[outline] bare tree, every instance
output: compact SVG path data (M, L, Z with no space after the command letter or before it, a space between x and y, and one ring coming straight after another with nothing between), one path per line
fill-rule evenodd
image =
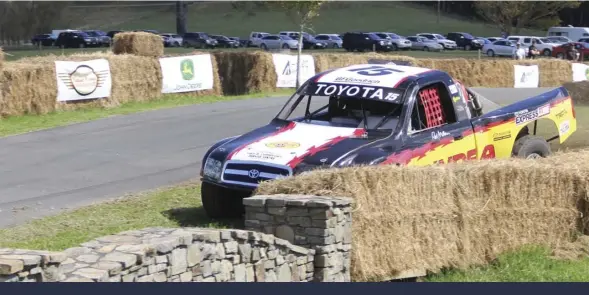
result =
M33 34L45 32L51 29L51 27L62 19L64 10L69 4L69 2L55 2L33 1L6 1L0 3L0 28L1 38L16 41L31 37Z
M270 8L283 10L288 17L298 26L299 30L297 61L297 67L296 88L300 88L300 72L301 56L303 44L303 34L307 28L311 28L311 21L319 15L319 11L321 7L326 1L272 1L266 3Z
M552 21L551 18L558 18L558 12L565 8L576 8L582 3L578 1L475 1L474 6L478 14L487 20L497 25L503 31L509 34L513 32L517 34L523 27L533 25L544 24Z

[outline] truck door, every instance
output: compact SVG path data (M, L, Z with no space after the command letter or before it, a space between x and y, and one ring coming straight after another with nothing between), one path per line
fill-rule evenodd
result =
M423 166L439 163L458 162L477 159L477 148L472 126L470 120L464 117L464 108L461 103L463 99L455 88L455 84L446 84L442 82L435 82L420 87L411 110L411 120L407 136L406 146L411 150L412 157L408 165Z

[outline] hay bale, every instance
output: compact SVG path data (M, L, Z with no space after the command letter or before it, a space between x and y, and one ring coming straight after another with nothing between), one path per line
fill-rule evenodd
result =
M589 185L588 169L584 168L589 162L569 161L569 165L560 164L562 169L555 169L551 158L540 161L507 159L423 167L402 167L386 166L337 169L318 171L289 178L261 183L256 194L304 194L330 196L349 196L355 199L357 209L353 213L352 279L356 281L383 280L407 270L424 270L435 272L447 267L461 268L490 261L503 252L528 244L540 244L552 246L571 241L577 228ZM583 161L589 161L589 152L582 157ZM575 154L568 154L569 159L576 158Z
M344 53L340 54L332 53L315 53L311 55L314 57L316 72L318 73L332 69L359 64L366 64L371 59L395 60L400 61L408 61L415 65L418 61L414 58L400 55L387 55L375 53L355 54L357 53Z
M42 64L28 64L8 62L4 66L0 71L0 110L0 117L28 114L44 114L55 110L57 88L54 65Z
M260 92L276 91L276 87L277 77L273 60L271 53L257 51L253 52L229 52L217 51L212 53L216 60L218 67L218 72L224 95L237 95Z
M139 56L156 57L162 56L164 53L164 49L163 40L161 36L155 34L144 32L122 32L124 33L119 33L114 36L112 51L116 54L131 54Z

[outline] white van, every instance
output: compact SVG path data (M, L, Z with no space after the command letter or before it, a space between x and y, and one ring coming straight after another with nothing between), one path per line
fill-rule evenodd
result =
M567 37L573 41L577 42L579 39L584 38L589 38L589 28L587 27L575 27L570 26L566 27L550 27L547 33L547 37L556 36L562 36Z

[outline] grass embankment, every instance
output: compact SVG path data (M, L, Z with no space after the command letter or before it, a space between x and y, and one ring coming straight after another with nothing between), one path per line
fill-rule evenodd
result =
M84 122L90 121L117 115L123 115L148 111L189 105L209 103L268 97L273 96L290 95L293 90L286 89L276 92L237 96L202 96L198 97L186 95L187 96L165 96L157 100L146 102L132 102L123 104L118 107L105 109L101 108L88 108L70 111L63 111L55 112L43 115L28 115L9 117L0 120L0 137L19 134L34 131Z

